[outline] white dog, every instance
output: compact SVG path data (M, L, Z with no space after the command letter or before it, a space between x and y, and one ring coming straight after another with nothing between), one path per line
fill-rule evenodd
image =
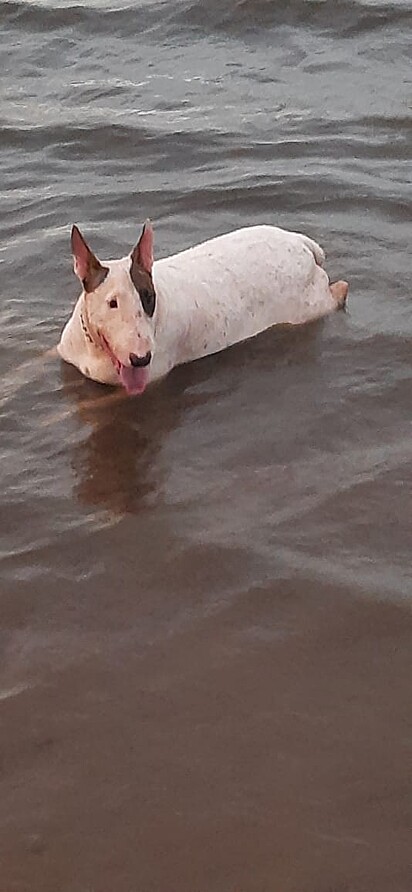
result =
M221 350L277 324L299 324L318 318L344 306L348 290L347 282L340 281L330 286L327 274L321 267L324 257L322 249L307 236L267 225L244 228L211 240L172 256L153 262L153 232L150 223L146 221L139 241L131 254L121 259L101 263L89 248L77 227L73 227L71 240L75 271L84 287L72 315L64 329L57 349L61 357L78 368L85 376L110 385L122 384L129 394L141 394L149 382L167 374L173 367Z

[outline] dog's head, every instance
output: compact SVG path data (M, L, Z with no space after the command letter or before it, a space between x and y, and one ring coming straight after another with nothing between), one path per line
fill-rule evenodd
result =
M154 348L154 324L156 308L156 296L152 277L153 257L153 231L151 225L147 220L137 244L129 256L121 259L101 263L91 250L76 226L72 228L71 242L75 273L81 281L84 295L82 324L86 336L106 352L119 374L120 380L128 393L143 393L149 378L149 371Z

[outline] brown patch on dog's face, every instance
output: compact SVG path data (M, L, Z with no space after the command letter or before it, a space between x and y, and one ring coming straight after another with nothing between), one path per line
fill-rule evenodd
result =
M139 295L142 306L145 313L150 319L153 316L156 304L156 295L151 274L140 267L132 258L130 273L131 279L135 288Z
M92 292L103 283L109 273L109 269L101 265L98 259L92 255L93 258L90 263L89 269L86 275L83 279L82 282L84 290L88 293Z
M131 255L131 260L130 275L134 286L139 295L144 312L150 318L154 315L156 300L156 296L152 278L153 256L153 231L149 220L145 222L140 238Z

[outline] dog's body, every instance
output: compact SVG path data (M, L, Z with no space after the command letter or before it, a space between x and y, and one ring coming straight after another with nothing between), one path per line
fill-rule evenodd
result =
M323 316L344 305L348 287L343 281L331 285L321 265L324 259L322 248L306 236L265 225L237 230L153 263L153 237L150 225L146 225L139 242L132 254L122 259L101 264L90 251L77 229L73 229L72 244L76 270L84 289L64 330L58 348L60 356L90 378L108 384L123 384L130 393L141 393L148 383L167 374L173 367L221 350L277 324L300 324Z

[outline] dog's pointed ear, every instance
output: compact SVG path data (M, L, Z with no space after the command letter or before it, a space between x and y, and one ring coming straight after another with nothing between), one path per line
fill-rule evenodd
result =
M131 254L132 264L137 266L151 275L154 260L153 253L153 229L150 220L146 220L139 240Z
M90 249L77 226L73 224L71 235L71 246L74 264L74 271L80 280L86 292L92 292L104 281L109 271L107 267L104 267Z

